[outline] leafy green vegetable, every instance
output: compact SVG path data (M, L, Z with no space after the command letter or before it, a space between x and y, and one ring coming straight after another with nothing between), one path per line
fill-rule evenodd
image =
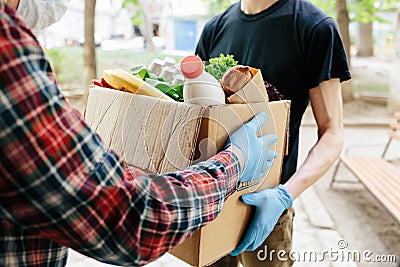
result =
M172 98L176 101L181 102L183 102L183 84L173 85L171 84L167 81L160 77L158 77L152 73L143 65L138 65L133 67L132 67L130 71L133 75L135 75L139 77L146 82L153 86L159 90Z
M224 54L220 54L220 56L216 58L213 58L209 59L209 64L205 66L206 73L207 72L213 76L218 80L220 80L224 74L228 69L237 65L238 61L234 60L234 59L233 55L229 55L225 56Z
M143 80L145 81L147 79L153 79L165 82L168 82L161 77L158 77L152 73L143 65L137 65L133 67L132 67L130 71L133 75L135 75L139 77Z
M181 102L183 102L183 84L173 85L167 83L156 79L151 79L149 78L145 80L145 81L161 91L166 94L172 98L176 101Z
M133 75L137 75L138 76L142 79L145 80L146 78L150 78L152 75L148 69L143 65L136 65L130 69L130 71Z

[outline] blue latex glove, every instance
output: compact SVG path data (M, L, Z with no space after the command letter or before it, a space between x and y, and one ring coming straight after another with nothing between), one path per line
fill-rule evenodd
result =
M254 193L243 195L241 198L244 203L250 205L255 206L256 210L253 219L239 245L231 254L232 256L236 256L245 251L253 251L263 243L272 231L283 211L292 206L293 201L289 192L281 184L279 186Z
M273 144L278 138L274 135L265 135L257 138L257 133L267 120L267 114L263 112L257 114L253 119L241 127L230 136L225 146L225 148L232 145L236 146L243 152L245 161L244 167L242 173L241 182L244 182L252 180L257 180L264 177L266 175L266 171L273 165L273 159L277 157L277 153L273 150L269 150L269 145Z

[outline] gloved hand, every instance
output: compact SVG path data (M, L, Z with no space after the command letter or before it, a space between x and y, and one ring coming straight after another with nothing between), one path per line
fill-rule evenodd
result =
M265 176L266 172L273 164L273 159L277 157L277 153L273 150L269 150L269 145L277 141L277 137L274 135L268 135L257 137L257 133L267 120L267 114L263 112L257 114L252 120L245 124L231 135L226 143L225 148L232 145L237 146L243 153L245 162L242 173L241 182L244 182L252 180L257 180Z
M239 245L231 254L232 256L236 256L245 251L252 251L261 245L270 234L284 210L292 206L293 201L291 196L284 186L280 185L274 188L263 190L255 193L247 194L242 196L242 201L246 204L255 206L256 210L253 219Z

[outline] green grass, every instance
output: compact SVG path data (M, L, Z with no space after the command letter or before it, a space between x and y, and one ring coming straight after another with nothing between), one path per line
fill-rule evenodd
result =
M390 87L388 84L372 83L366 84L362 83L364 84L358 84L354 85L353 90L353 92L364 92L381 93L389 93L390 91Z
M83 81L84 68L83 53L83 48L79 47L64 47L61 48L46 50L48 56L51 64L56 74L58 82L61 84L67 84L73 86L79 86ZM128 50L104 51L98 48L96 52L97 66L97 77L101 77L101 73L104 69L119 68L129 71L132 66L140 64L148 66L154 58L158 58L162 59L167 56L173 58L178 62L184 57L182 56L170 55L160 52Z

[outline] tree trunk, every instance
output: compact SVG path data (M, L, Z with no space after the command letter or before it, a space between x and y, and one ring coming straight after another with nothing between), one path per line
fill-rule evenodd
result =
M96 57L95 32L95 12L96 0L85 0L85 29L84 33L85 37L84 48L84 82L85 94L83 98L84 105L86 106L86 104L88 93L88 88L91 80L96 78L97 73L96 70Z
M152 23L149 18L147 14L149 14L149 10L147 1L140 0L142 1L139 1L143 9L143 24L141 28L142 34L145 40L146 44L146 48L147 48L152 51L156 51L157 49L152 39L153 35L153 27Z
M359 22L358 24L359 30L359 34L357 48L357 56L362 57L369 57L373 56L373 23L367 23L367 24Z
M400 78L399 80L400 74L400 9L399 7L398 12L397 25L395 29L395 49L392 64L391 74L390 93L388 101L388 105L387 107L389 112L392 113L395 111L400 111Z
M348 59L349 65L351 68L351 57L350 48L351 42L350 44L349 23L349 18L347 6L347 1L345 0L337 0L336 5L338 16L337 16L339 28L344 45L346 54ZM346 102L350 101L354 99L353 94L353 90L352 82L350 81L342 84L342 93L343 101Z

